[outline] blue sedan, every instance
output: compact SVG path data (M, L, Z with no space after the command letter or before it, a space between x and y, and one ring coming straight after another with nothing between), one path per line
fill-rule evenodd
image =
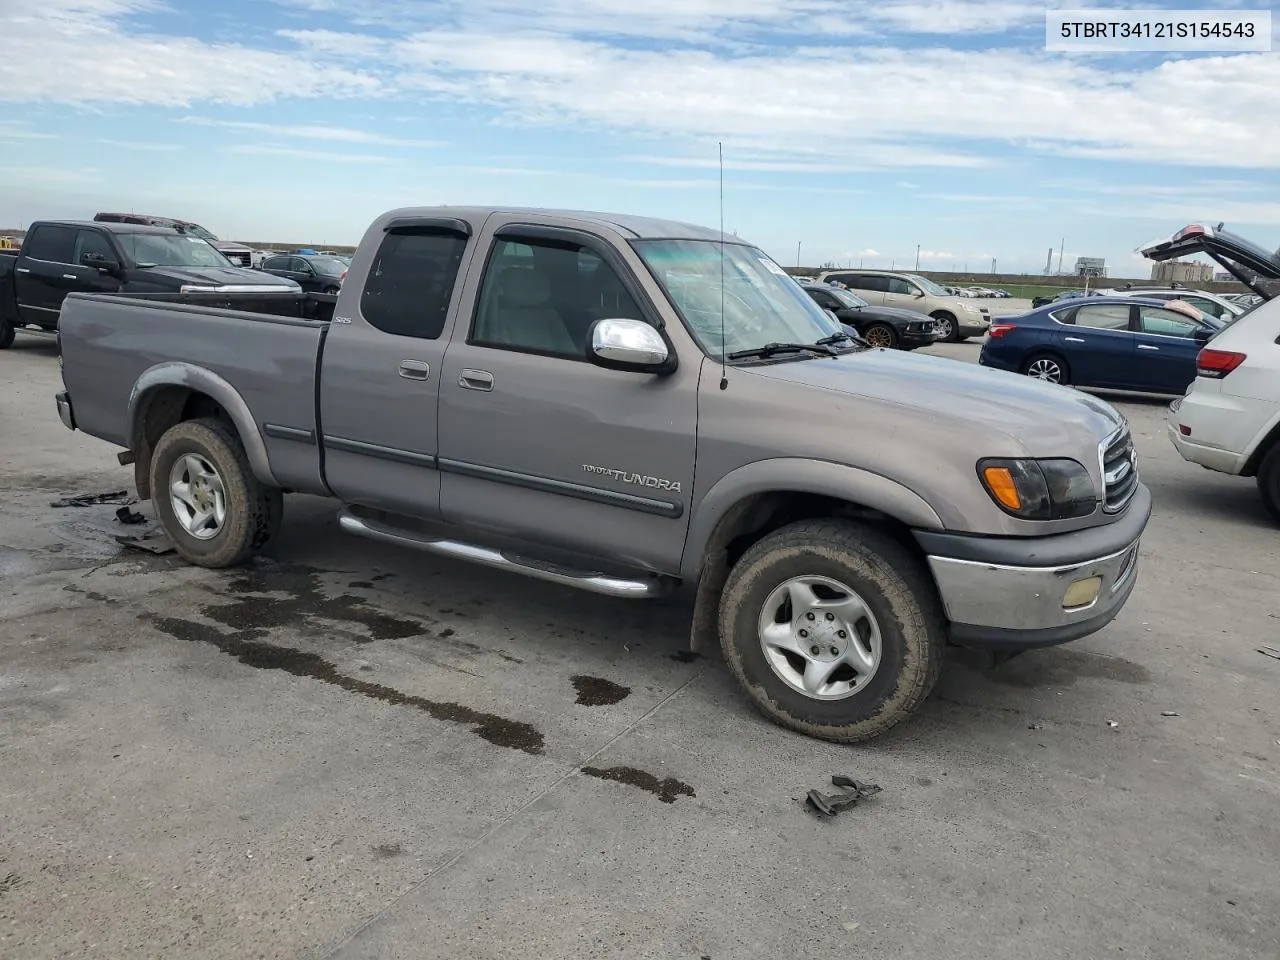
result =
M1221 320L1204 314L1187 304L1126 297L1092 297L1046 305L1019 316L1003 317L992 324L978 363L991 367L1016 372L1057 383L1096 388L1182 395L1196 376L1196 358L1203 345L1226 324Z

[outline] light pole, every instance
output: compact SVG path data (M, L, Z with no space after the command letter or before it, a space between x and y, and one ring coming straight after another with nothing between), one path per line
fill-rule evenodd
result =
M991 271L993 275L997 273L996 264L997 266L997 259L993 257L992 260L992 264Z
M915 271L919 272L919 265L921 245L917 244L916 254L915 261Z
M799 268L801 267L801 253L802 241L797 241L797 248L796 267Z

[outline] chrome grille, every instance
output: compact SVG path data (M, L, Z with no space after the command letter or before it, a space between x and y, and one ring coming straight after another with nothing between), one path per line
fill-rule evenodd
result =
M1111 513L1118 512L1124 508L1137 490L1138 476L1136 453L1127 425L1100 444L1100 462L1104 480L1105 494L1104 511Z

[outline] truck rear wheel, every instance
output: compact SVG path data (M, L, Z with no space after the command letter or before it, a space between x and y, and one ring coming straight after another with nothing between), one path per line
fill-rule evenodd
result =
M720 636L727 663L756 706L775 722L808 735L839 742L863 741L880 735L911 715L929 695L940 673L946 644L945 619L931 579L915 557L890 537L869 526L843 520L825 519L798 522L770 534L751 547L731 570L720 601Z
M0 349L8 349L13 343L16 335L14 326L8 319L0 318Z
M1256 482L1263 505L1276 523L1280 525L1280 440L1276 440L1262 459L1257 469Z
M178 423L163 434L154 450L151 463L153 498L158 519L177 552L190 563L211 568L236 566L263 547L278 530L283 510L282 491L260 482L252 472L238 436L222 422L208 417Z

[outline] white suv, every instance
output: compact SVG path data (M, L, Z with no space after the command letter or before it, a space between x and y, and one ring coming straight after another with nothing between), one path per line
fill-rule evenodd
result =
M1280 298L1270 300L1222 330L1199 352L1196 377L1184 397L1171 403L1168 416L1168 433L1175 447L1186 460L1223 473L1255 477L1264 506L1280 524Z

